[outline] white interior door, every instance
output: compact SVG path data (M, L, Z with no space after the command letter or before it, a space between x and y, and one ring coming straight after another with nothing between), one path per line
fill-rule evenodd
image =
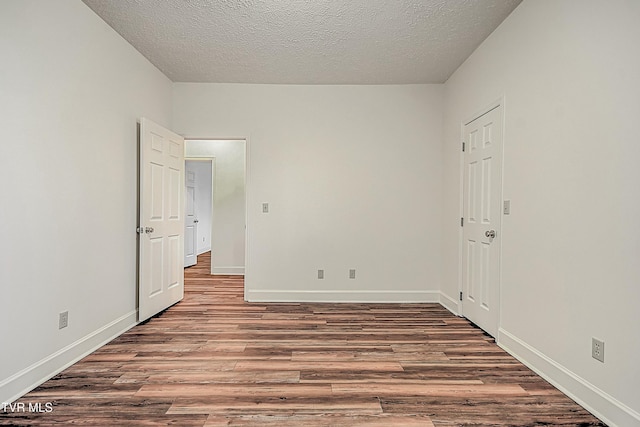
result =
M188 267L197 264L197 229L198 219L197 219L195 206L196 200L196 172L187 169L185 177L186 181L185 192L185 243L184 247L185 251L184 256L184 267Z
M499 296L502 183L502 107L498 106L464 126L464 140L465 146L464 159L463 246L462 311L465 316L491 335L496 336L499 325Z
M184 206L184 138L148 120L143 118L140 123L140 216L139 275L138 320L143 321L181 300L184 294L183 246L184 220L183 210Z

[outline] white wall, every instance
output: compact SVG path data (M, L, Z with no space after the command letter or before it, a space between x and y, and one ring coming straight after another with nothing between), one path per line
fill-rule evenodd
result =
M640 111L639 3L634 1L526 0L445 84L444 93L441 85L371 86L300 86L173 84L173 122L171 115L171 83L80 1L6 0L0 3L0 51L2 55L0 113L3 121L0 163L1 308L0 323L6 325L0 357L0 401L10 400L99 344L135 323L136 119L144 115L189 137L247 137L249 150L247 295L249 299L412 301L437 300L440 288L454 305L459 284L460 122L487 104L505 95L505 198L512 200L512 213L503 223L502 310L499 342L612 425L640 425L640 371L636 362L640 347L638 302L640 298L639 229L633 225L640 214L640 201L635 190L640 174L636 165L640 152L634 125ZM606 341L606 364L600 364L589 356L592 335ZM70 327L57 330L58 312L69 310ZM349 268L357 268L357 280L346 279ZM325 280L316 280L316 269L325 268ZM261 214L262 202L270 203L271 213Z
M187 160L185 163L185 171L192 171L195 175L195 215L198 220L197 227L197 255L211 250L211 233L212 211L212 160L206 160L200 161L196 160ZM185 147L189 145L187 140Z
M245 171L245 140L186 140L186 157L215 157L214 198L213 202L212 245L212 274L245 274L245 226L246 222Z
M174 130L188 137L248 137L248 253L246 279L246 297L250 300L319 300L400 301L439 300L441 239L441 159L442 85L368 86L293 86L178 83L174 85ZM325 269L325 280L317 280L317 269ZM348 270L357 269L357 279L348 279ZM262 214L262 203L270 203L270 213Z
M134 324L136 305L136 119L145 116L166 126L170 125L171 82L156 69L79 0L5 0L0 3L0 52L2 59L0 70L0 116L2 120L2 141L0 145L0 242L1 246L0 267L2 346L0 353L0 402L11 400L51 375L76 358ZM69 310L69 327L58 331L58 313Z
M504 217L503 234L500 343L613 425L625 426L640 425L640 364L640 335L636 329L640 322L640 262L640 228L636 225L640 214L640 198L638 194L640 146L636 126L640 112L640 25L640 1L525 0L455 73L446 84L444 176L444 253L443 291L453 298L459 287L460 147L460 122L504 94L506 100L505 117L504 197L511 200L511 215ZM590 358L591 336L605 340L605 364Z

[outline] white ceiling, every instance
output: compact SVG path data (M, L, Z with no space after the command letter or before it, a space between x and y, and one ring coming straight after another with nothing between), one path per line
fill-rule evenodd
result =
M318 84L380 84L443 83L488 35L502 22L522 0L97 0L82 0L174 82Z

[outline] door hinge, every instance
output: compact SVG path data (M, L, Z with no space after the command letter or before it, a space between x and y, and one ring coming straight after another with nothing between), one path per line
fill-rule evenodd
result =
M460 222L462 228L464 225L464 219L465 218L461 217L461 221Z
M466 145L464 141L462 143L462 151L465 152Z
M459 296L459 300L462 301L463 299L463 295L462 291L460 291Z

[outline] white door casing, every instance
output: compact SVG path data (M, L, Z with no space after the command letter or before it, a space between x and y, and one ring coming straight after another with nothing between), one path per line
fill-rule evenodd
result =
M184 195L184 138L143 117L140 121L140 170L139 267L138 320L143 321L181 300L184 294L184 271L183 267L184 251Z
M464 126L463 140L465 145L463 183L463 220L462 277L462 314L495 338L499 326L500 268L500 253L502 202L502 163L503 151L502 106L498 105Z
M184 261L184 267L188 267L197 264L197 227L198 221L195 207L196 199L196 175L194 171L186 170L185 181L186 179L185 194L185 216Z

